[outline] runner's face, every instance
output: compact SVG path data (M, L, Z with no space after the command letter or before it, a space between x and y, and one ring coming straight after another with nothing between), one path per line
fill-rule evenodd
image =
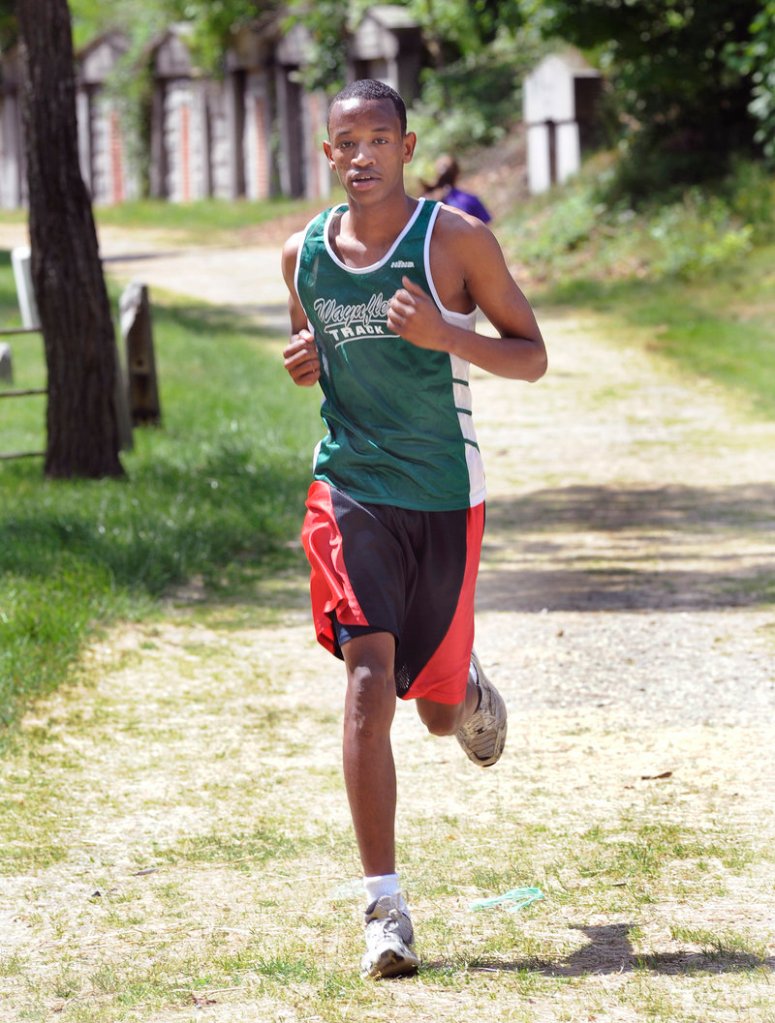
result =
M329 125L329 141L324 143L324 150L331 166L336 172L349 197L360 202L375 201L399 189L403 192L403 166L412 159L416 138L413 132L402 136L399 118L390 100L365 100L356 98L337 102L332 110Z

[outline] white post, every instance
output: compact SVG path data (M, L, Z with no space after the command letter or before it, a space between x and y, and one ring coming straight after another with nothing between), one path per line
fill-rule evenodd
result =
M579 135L579 127L577 121L571 121L557 126L557 179L559 183L563 183L571 176L579 171L581 164L580 142Z
M0 342L0 379L10 384L13 383L13 377L12 354L10 344L4 342Z
M549 129L547 124L528 124L527 129L528 182L530 194L539 194L547 191L551 186L550 142L549 135Z
M41 325L31 277L31 251L29 246L18 246L12 249L11 257L23 327L30 329L39 329Z

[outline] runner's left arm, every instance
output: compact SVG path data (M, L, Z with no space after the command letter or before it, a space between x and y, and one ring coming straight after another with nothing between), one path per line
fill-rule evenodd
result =
M419 347L448 352L499 376L530 381L538 380L547 370L547 357L543 338L530 305L508 270L500 245L490 230L483 224L455 216L455 222L445 221L443 230L434 241L447 247L454 255L442 262L443 271L452 281L452 288L478 306L501 336L493 337L455 326L444 320L437 306L427 293L407 277L403 278L403 286L391 299L388 318L388 325L404 338Z

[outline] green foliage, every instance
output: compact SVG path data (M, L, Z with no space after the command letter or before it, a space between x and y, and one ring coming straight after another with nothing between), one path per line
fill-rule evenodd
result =
M527 63L523 50L515 60L513 38L525 23L521 4L516 0L475 0L471 4L459 0L406 0L398 6L405 6L420 27L440 80L431 87L436 93L425 100L436 120L446 103L433 107L435 98L448 99L452 91L458 101L465 90L454 88L458 81L472 75L472 95L466 95L458 120L472 116L474 139L485 140L493 130L491 108L506 105L513 91L513 79L521 75ZM300 72L306 88L324 90L329 96L345 85L347 78L348 37L372 5L364 0L353 0L349 3L338 0L288 0L286 26L302 25L311 37L311 60ZM505 68L503 41L507 37L511 43L511 67ZM478 108L483 102L486 108L483 115ZM425 83L432 81L432 76L425 75ZM510 109L505 120L514 117Z
M512 36L525 24L523 7L519 0L470 0L409 0L405 5L421 27L432 52L439 58L443 53L452 54L453 58L480 53L487 47L505 34ZM444 60L438 59L436 64L441 65Z
M0 51L4 51L9 49L15 44L17 37L17 27L15 9L15 3L11 0L0 0Z
M76 47L83 46L100 33L112 28L121 29L129 38L132 51L139 53L149 40L162 32L174 23L187 23L191 28L190 45L196 64L211 73L218 72L222 67L224 50L228 47L232 33L244 25L279 9L280 4L271 0L153 0L69 0L72 15L74 36Z
M280 7L279 0L213 0L165 0L169 21L176 20L189 24L192 28L191 47L196 63L203 69L211 73L220 71L223 66L223 57L234 32L263 16L277 12Z
M720 184L720 194L728 204L731 211L741 222L752 227L752 241L756 244L765 244L775 239L775 181L763 164L756 162L736 159L729 177Z
M707 197L695 188L687 192L681 202L668 205L658 210L648 224L648 233L656 244L650 263L652 273L655 278L678 276L688 279L696 278L706 271L727 265L750 250L753 225L737 223L727 204L719 197Z
M750 43L751 27L764 9L762 0L709 0L701 5L689 5L670 0L636 0L626 3L613 0L559 0L551 5L552 15L545 29L585 49L594 49L611 82L627 127L623 169L619 182L621 191L638 200L645 200L657 189L723 177L735 152L751 152L757 127L749 109L754 83L740 61L731 63L727 55Z
M750 25L750 35L747 41L728 43L725 52L726 63L740 74L749 78L752 84L749 111L760 124L754 138L761 146L770 164L775 165L775 0L767 0Z
M343 87L346 81L349 4L346 0L315 0L311 3L307 0L288 0L289 15L285 22L286 27L301 25L308 31L310 39L310 60L300 71L301 78L307 89L321 90L331 97Z
M773 212L774 183L757 163L740 161L713 193L694 186L674 195L670 202L656 201L635 211L622 199L610 202L610 179L618 173L616 165L606 166L607 156L590 162L584 173L564 187L520 209L504 221L504 233L515 256L539 279L580 276L606 279L630 276L655 281L671 277L694 280L738 262L755 244L769 242L775 231L775 216Z
M522 103L522 83L525 75L544 52L545 46L536 33L525 29L519 35L519 45L507 32L502 32L489 47L480 51L470 52L440 69L429 69L423 72L421 94L411 111L411 126L419 135L423 153L434 155L447 151L459 152L474 146L487 146L498 140L521 115Z
M530 264L549 261L563 254L572 251L589 238L596 226L601 213L605 208L595 201L593 189L584 188L566 192L526 223L520 234L519 258Z
M531 201L500 222L498 230L508 254L533 301L595 308L652 332L651 344L691 374L711 378L766 416L775 418L775 329L771 314L775 258L775 181L764 172L761 163L738 161L733 172L712 192L690 187L675 201L653 204L637 211L622 203L611 206L601 201L611 169L598 157L581 176L549 195Z

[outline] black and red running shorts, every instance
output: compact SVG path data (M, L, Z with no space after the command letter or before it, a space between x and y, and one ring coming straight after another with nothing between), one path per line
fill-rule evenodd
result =
M454 705L464 700L474 636L474 599L484 525L484 505L452 511L417 511L386 505L360 503L322 481L314 481L309 490L301 540L311 566L310 588L313 618L318 641L334 655L342 657L340 642L353 635L379 631L392 633L396 641L395 677L397 694L403 698L421 698Z

